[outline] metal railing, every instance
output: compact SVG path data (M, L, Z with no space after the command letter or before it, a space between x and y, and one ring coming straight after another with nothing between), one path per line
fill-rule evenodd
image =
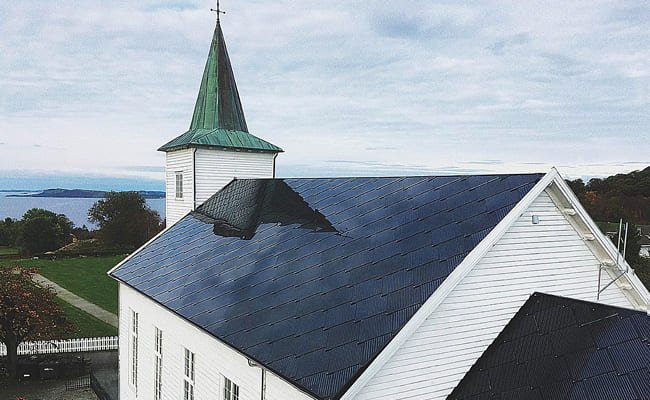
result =
M66 383L66 391L74 391L82 389L91 388L91 375L87 374L82 376L70 379Z

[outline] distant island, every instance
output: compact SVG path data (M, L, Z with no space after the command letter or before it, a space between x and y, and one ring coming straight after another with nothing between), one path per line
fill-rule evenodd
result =
M6 197L29 197L52 198L104 198L107 192L105 191L74 189L48 189L41 192L35 193L9 195ZM146 199L165 199L165 192L159 191L136 191Z

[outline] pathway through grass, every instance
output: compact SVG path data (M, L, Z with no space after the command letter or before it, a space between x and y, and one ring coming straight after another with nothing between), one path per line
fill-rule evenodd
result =
M118 310L118 283L105 273L122 260L125 256L86 257L64 258L52 260L43 259L13 260L9 264L17 264L22 266L37 267L42 275L70 291L108 311L117 314Z
M117 328L110 325L75 307L61 299L57 298L56 301L64 312L67 320L77 327L77 331L65 336L64 338L86 338L112 336L117 336Z

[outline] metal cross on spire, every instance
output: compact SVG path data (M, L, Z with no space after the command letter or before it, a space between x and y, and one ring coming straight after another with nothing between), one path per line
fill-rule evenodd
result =
M216 12L217 22L218 23L220 23L220 14L226 14L226 12L221 10L220 8L220 4L219 0L217 0L216 3L216 9L212 8L211 7L211 11Z

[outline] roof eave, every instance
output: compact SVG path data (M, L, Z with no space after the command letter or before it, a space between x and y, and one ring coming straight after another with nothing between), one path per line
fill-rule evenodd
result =
M191 148L200 148L216 150L229 151L247 152L264 153L282 153L285 151L283 149L276 146L278 149L265 149L253 148L234 146L212 145L198 144L190 143L181 144L172 146L164 145L157 149L157 151L168 152L186 149Z
M190 146L184 145L180 145L178 146L162 146L156 150L158 151L165 152L165 153L174 151L178 150L182 150L187 148Z

